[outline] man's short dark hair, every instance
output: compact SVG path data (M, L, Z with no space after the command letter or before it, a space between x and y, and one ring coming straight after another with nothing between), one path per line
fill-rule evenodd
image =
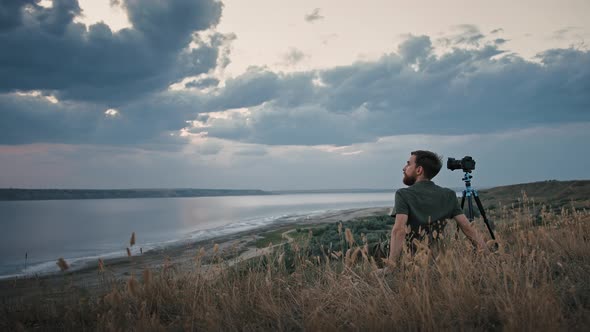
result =
M416 166L421 166L424 170L424 174L426 178L431 179L435 177L439 172L442 167L442 157L430 151L418 150L411 152L411 156L412 155L416 156Z

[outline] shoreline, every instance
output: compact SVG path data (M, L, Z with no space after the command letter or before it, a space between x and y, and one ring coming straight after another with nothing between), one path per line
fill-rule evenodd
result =
M10 277L5 279L0 279L0 297L19 297L47 292L50 289L59 289L67 284L72 287L98 289L107 274L109 279L119 281L123 278L128 278L132 275L140 276L143 270L147 268L154 270L166 265L182 270L191 265L201 247L205 250L204 260L211 259L214 245L218 245L220 255L229 256L228 260L237 261L249 259L261 255L265 251L255 247L256 241L262 234L286 228L291 228L302 225L316 225L341 221L348 221L358 218L388 214L389 207L373 207L371 208L358 208L333 211L311 216L303 216L290 222L270 224L249 230L220 236L204 240L197 240L187 243L174 245L163 248L154 249L136 256L104 259L105 272L98 272L98 260L76 270L40 275Z

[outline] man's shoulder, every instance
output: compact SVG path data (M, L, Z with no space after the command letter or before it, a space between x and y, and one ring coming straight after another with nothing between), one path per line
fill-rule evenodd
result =
M409 191L411 188L412 187L407 187L405 188L400 188L396 190L396 193L398 193L402 194Z
M452 190L452 189L444 187L438 187L440 188L440 192L446 196L444 197L457 197L456 191Z
M413 185L405 188L401 188L396 190L396 193L400 193L402 195L409 193L427 191L433 192L432 191L444 193L449 194L456 195L456 192L450 188L442 187L432 182L431 181L430 185L424 186L419 186Z
M419 194L426 193L426 192L435 194L439 195L450 196L456 196L456 192L450 188L442 187L432 182L428 185L422 186L412 186L397 190L401 192L402 196L406 194L412 193Z
M452 189L444 187L439 187L441 191L442 191L446 192L450 194L454 194L455 195L456 193L457 192Z
M436 188L436 190L442 191L450 193L455 193L455 191L449 188L440 186L436 184L433 183L433 188Z

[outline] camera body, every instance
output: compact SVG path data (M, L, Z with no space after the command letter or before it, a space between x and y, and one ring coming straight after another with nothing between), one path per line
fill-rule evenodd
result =
M462 169L465 172L470 172L475 169L475 165L476 163L474 159L470 156L466 156L459 160L452 158L448 158L447 164L447 168L450 170Z

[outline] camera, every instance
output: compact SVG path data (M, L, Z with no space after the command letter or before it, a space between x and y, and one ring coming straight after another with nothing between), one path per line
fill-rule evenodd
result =
M452 170L461 169L466 172L470 172L475 169L475 160L470 156L466 156L459 160L452 158L448 158L447 165L447 169Z

